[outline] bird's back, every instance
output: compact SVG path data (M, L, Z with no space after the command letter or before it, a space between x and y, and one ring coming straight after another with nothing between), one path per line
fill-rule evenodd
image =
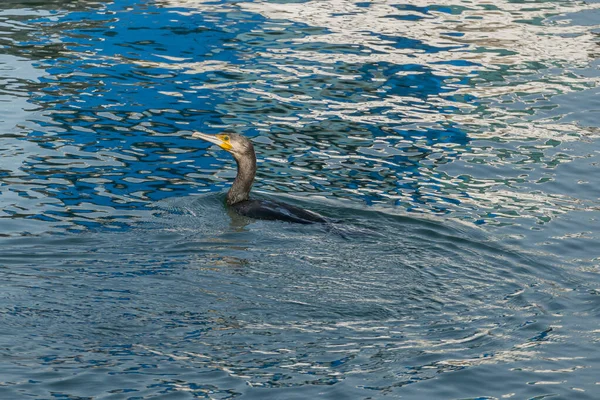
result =
M271 220L277 220L289 222L306 224L315 223L323 223L327 222L326 218L316 213L291 205L270 200L256 199L250 199L232 205L236 212L244 216L256 219Z

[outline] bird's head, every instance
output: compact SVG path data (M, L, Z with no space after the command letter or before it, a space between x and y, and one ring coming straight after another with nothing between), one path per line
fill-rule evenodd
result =
M199 132L194 132L191 137L202 139L218 146L232 154L236 159L248 155L254 156L254 151L253 146L249 139L241 135L234 133L225 133L214 135L206 134Z

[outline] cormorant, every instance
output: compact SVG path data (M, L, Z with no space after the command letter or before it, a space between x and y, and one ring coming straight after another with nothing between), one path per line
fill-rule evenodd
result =
M244 216L256 219L275 220L306 224L328 222L326 218L316 213L294 206L270 200L256 199L249 199L249 195L256 173L256 158L254 148L250 140L240 134L230 133L211 135L198 132L194 132L191 137L202 139L218 146L232 154L237 164L237 175L227 194L227 204L238 213Z

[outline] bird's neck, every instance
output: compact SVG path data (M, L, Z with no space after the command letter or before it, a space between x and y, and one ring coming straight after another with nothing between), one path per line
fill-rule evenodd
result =
M249 199L249 195L256 173L256 159L254 151L252 151L241 156L234 156L237 164L237 175L227 195L227 204L232 205Z

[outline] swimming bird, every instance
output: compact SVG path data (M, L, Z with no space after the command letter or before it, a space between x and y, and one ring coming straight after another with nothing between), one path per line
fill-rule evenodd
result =
M329 222L326 218L314 212L284 203L276 201L260 199L249 199L250 191L256 175L257 166L254 148L250 140L243 136L235 133L226 133L214 135L205 134L200 132L193 132L192 137L202 139L216 145L232 154L237 164L237 175L227 194L226 203L238 213L244 216L256 219L275 220L306 224Z

